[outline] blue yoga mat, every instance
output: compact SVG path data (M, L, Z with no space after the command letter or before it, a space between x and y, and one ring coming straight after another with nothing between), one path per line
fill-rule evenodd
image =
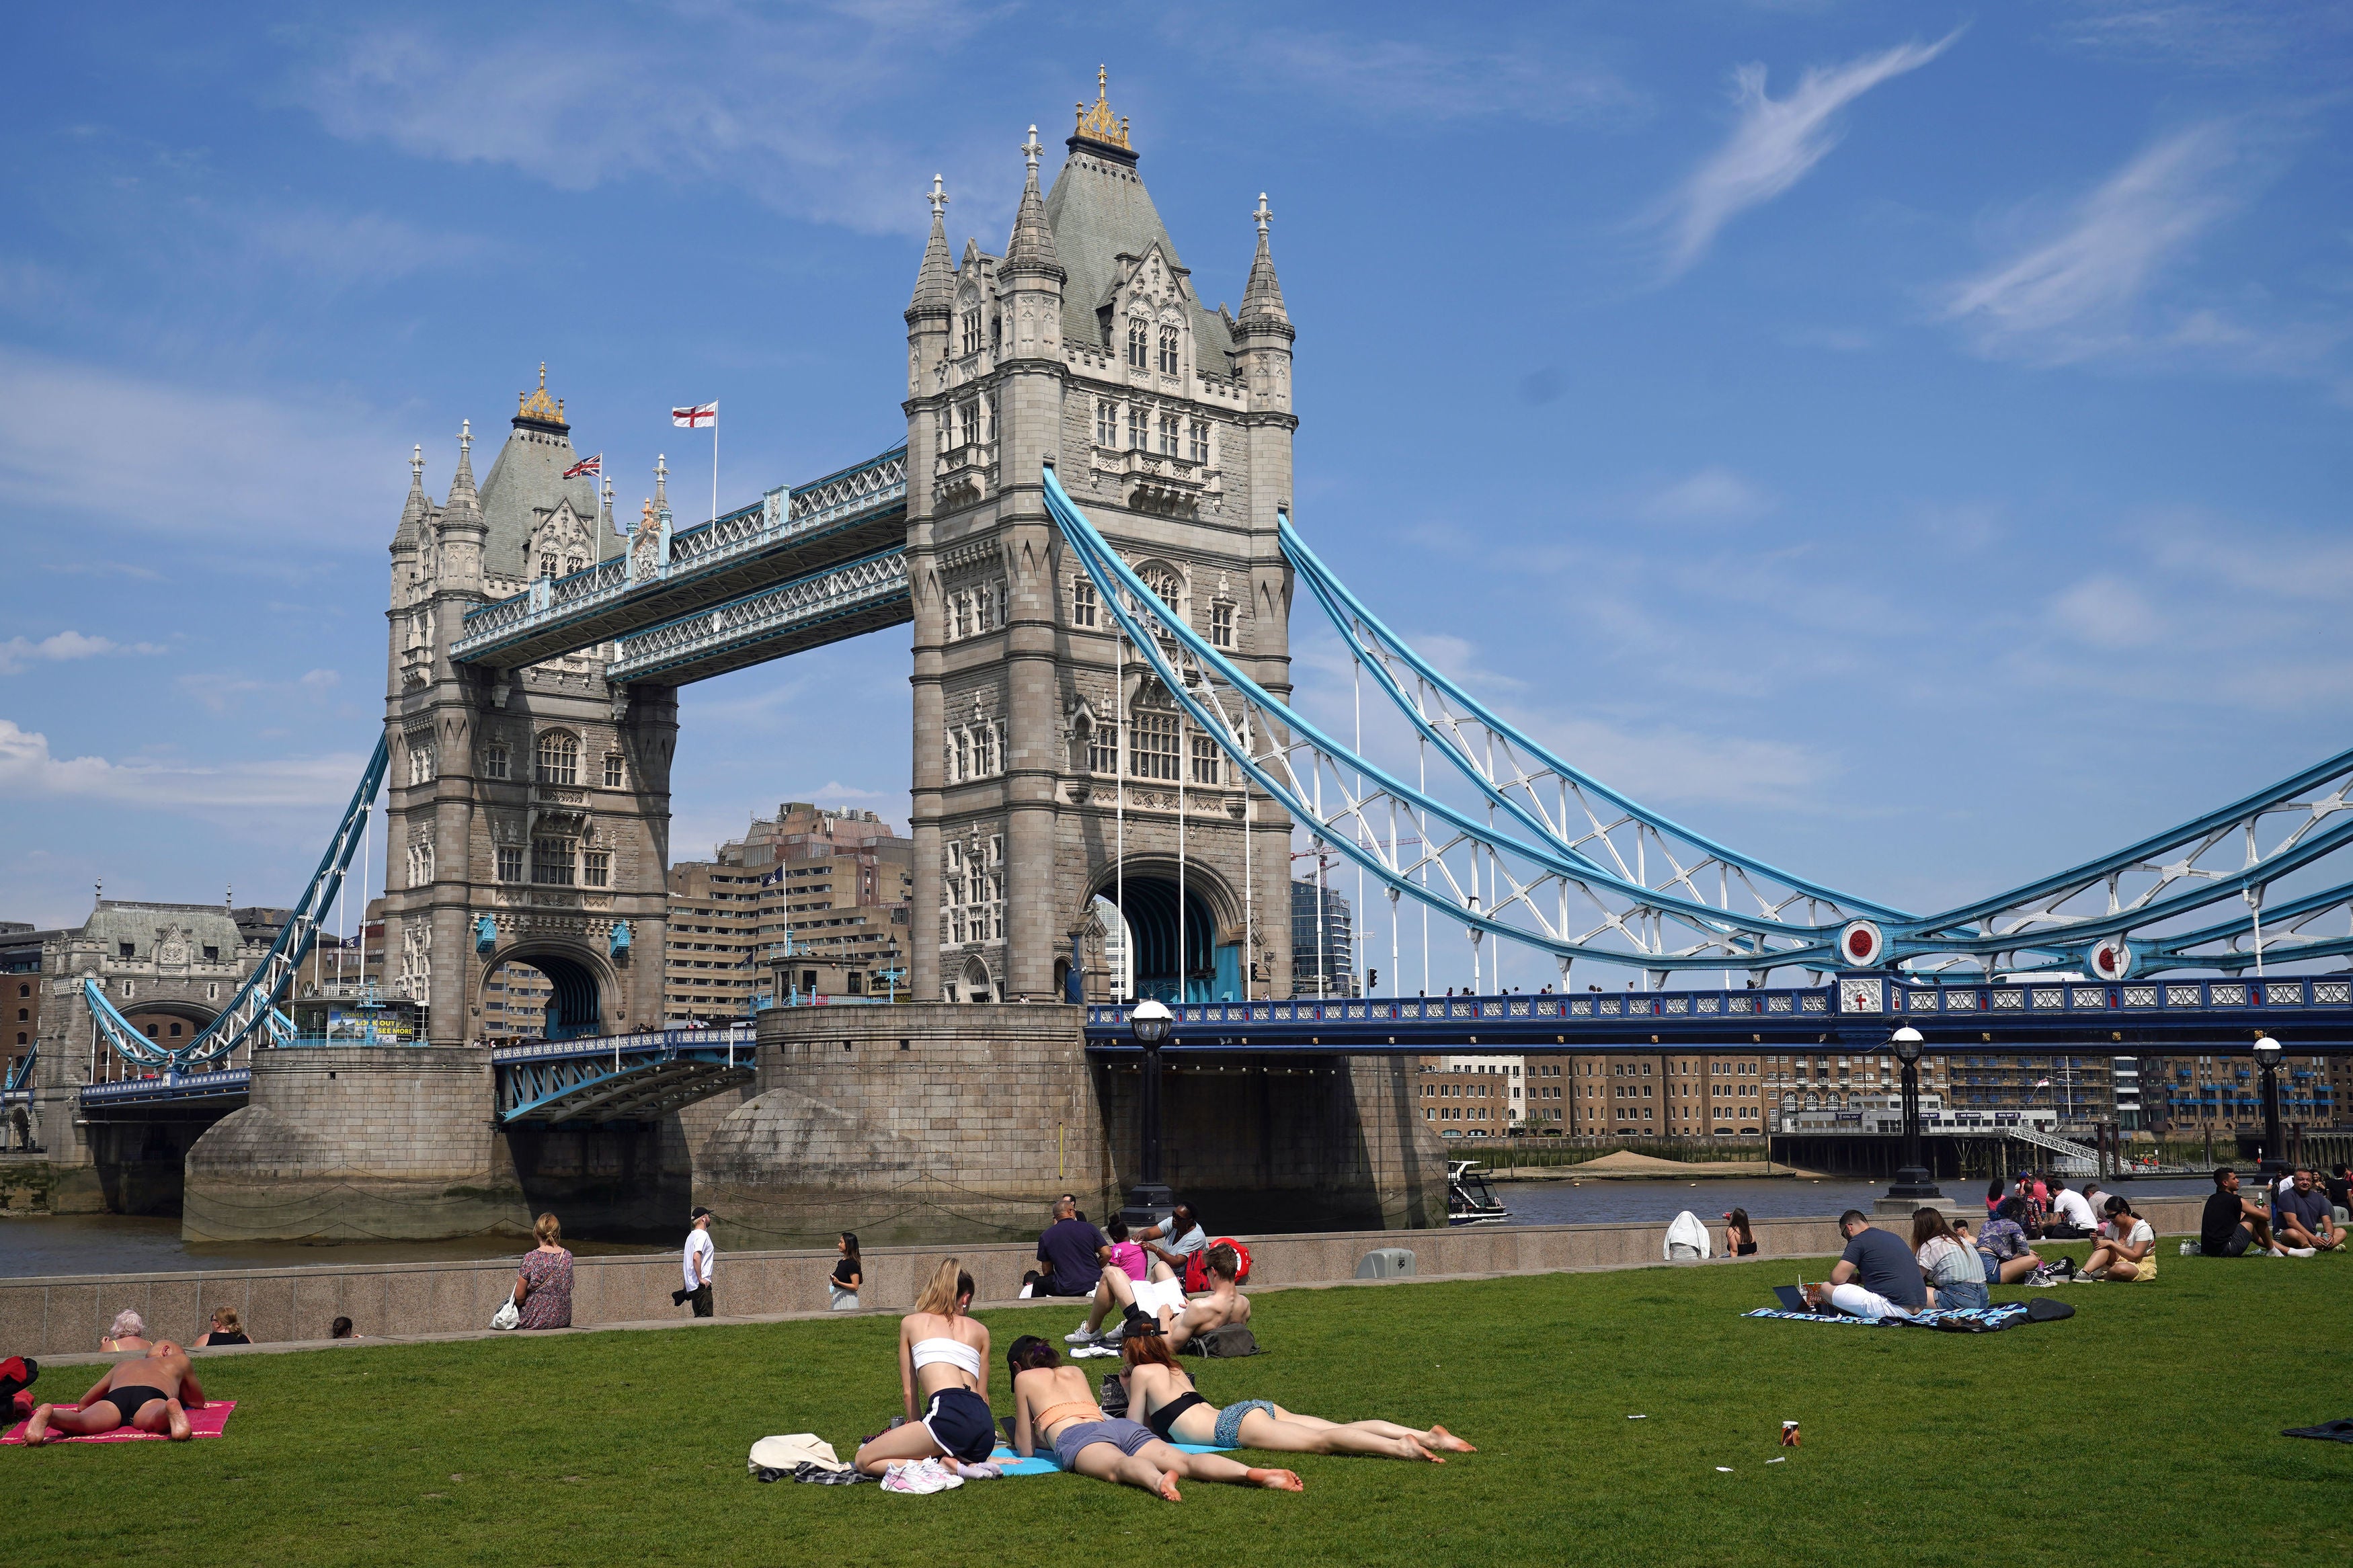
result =
M1008 1447L1001 1446L990 1455L990 1462L999 1465L1007 1477L1053 1474L1061 1473L1050 1447L1029 1458L1020 1458ZM1228 1452L1231 1450L1199 1445L1179 1443L1172 1446L1189 1453Z

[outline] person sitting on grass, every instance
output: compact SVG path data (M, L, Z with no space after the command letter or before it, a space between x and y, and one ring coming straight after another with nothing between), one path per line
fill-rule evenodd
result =
M2293 1252L2306 1255L2320 1251L2337 1250L2344 1246L2344 1234L2334 1221L2332 1207L2325 1193L2316 1188L2312 1170L2300 1167L2294 1172L2291 1188L2276 1195L2273 1211L2273 1229L2279 1242Z
M2091 1237L2098 1226L2097 1213L2084 1194L2069 1189L2063 1178L2054 1175L2051 1183L2052 1210L2057 1217L2045 1226L2045 1235L2056 1239L2082 1239Z
M1251 1485L1271 1489L1303 1491L1300 1477L1287 1469L1250 1468L1219 1454L1187 1454L1154 1436L1151 1430L1129 1418L1105 1418L1084 1371L1061 1364L1053 1346L1034 1335L1018 1338L1008 1353L1015 1403L1013 1447L1021 1458L1031 1458L1041 1442L1051 1447L1061 1468L1114 1483L1134 1486L1173 1502L1180 1500L1179 1478Z
M39 1446L69 1436L98 1435L123 1427L168 1436L172 1440L187 1440L193 1433L185 1410L204 1407L206 1400L184 1349L170 1341L160 1341L149 1347L144 1356L119 1363L109 1368L70 1412L45 1403L36 1407L24 1432L27 1446Z
M1908 1317L1927 1305L1927 1291L1922 1270L1911 1249L1893 1233L1875 1228L1860 1210L1849 1209L1840 1217L1840 1229L1848 1245L1827 1281L1804 1287L1809 1303L1818 1310L1826 1307L1850 1315L1876 1321L1888 1316Z
M1171 1350L1180 1350L1195 1336L1229 1324L1248 1322L1250 1311L1250 1300L1235 1288L1240 1260L1232 1248L1222 1244L1209 1249L1204 1260L1209 1286L1208 1294L1187 1301L1177 1281L1167 1278L1138 1284L1115 1266L1107 1266L1087 1321L1065 1341L1075 1345L1092 1345L1103 1338L1100 1328L1114 1304L1129 1323L1155 1322L1167 1336Z
M1146 1326L1124 1336L1122 1349L1130 1413L1141 1413L1153 1434L1166 1442L1285 1452L1369 1456L1444 1463L1433 1450L1470 1453L1477 1449L1440 1425L1419 1430L1375 1418L1343 1424L1295 1413L1267 1400L1246 1400L1220 1408L1206 1402L1196 1390L1191 1375L1178 1367L1163 1334Z
M1988 1285L2014 1283L2031 1275L2043 1261L2029 1247L2021 1224L2025 1209L2021 1198L2006 1198L1998 1213L1982 1226L1977 1244L1984 1262L1985 1280Z
M2211 1173L2216 1191L2205 1200L2200 1219L2200 1250L2203 1256L2236 1258L2246 1255L2253 1247L2258 1256L2285 1256L2274 1238L2264 1209L2240 1195L2240 1180L2232 1168L2221 1167Z
M2093 1279L2152 1282L2157 1275L2156 1239L2153 1227L2131 1208L2123 1196L2109 1196L2105 1206L2111 1234L2094 1247L2083 1273Z
M994 1448L997 1433L987 1390L990 1337L987 1328L966 1315L976 1287L955 1257L941 1261L911 1312L902 1319L898 1353L905 1422L861 1444L852 1461L858 1469L879 1478L903 1465L948 1458L951 1469L961 1475L961 1466L985 1464Z
M1957 1237L1941 1210L1925 1206L1915 1211L1912 1233L1915 1258L1928 1282L1930 1305L1947 1310L1987 1307L1989 1303L1978 1253L1972 1245Z
M109 1331L100 1336L101 1351L143 1352L151 1349L151 1342L145 1338L145 1326L141 1314L134 1310L125 1309L113 1320Z

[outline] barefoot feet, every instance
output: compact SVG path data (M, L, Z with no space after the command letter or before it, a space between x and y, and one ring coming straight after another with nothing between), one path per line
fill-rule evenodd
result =
M1285 1469L1250 1468L1247 1476L1251 1483L1265 1489L1292 1491L1303 1491L1303 1483L1294 1472Z
M1451 1433L1441 1426L1433 1425L1423 1441L1431 1448L1455 1452L1470 1453L1478 1451L1472 1445Z
M1162 1472L1156 1490L1163 1500L1173 1502L1183 1501L1178 1487L1178 1474L1174 1471Z
M50 1439L49 1425L54 1410L54 1405L44 1404L36 1407L26 1425L25 1441L27 1446L42 1446Z
M165 1404L169 1439L175 1441L189 1440L193 1435L192 1426L180 1401L174 1399Z

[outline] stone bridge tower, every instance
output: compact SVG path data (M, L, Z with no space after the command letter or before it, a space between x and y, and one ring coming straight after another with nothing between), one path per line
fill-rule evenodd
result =
M1138 994L1210 1000L1290 994L1289 819L1244 782L1128 650L1045 510L1040 476L1048 464L1124 557L1176 612L1278 697L1288 697L1290 574L1277 546L1277 510L1288 507L1292 479L1291 328L1267 245L1265 210L1240 316L1205 307L1140 177L1138 154L1099 87L1050 193L1040 195L1035 129L1026 145L1029 176L1006 253L993 257L973 241L952 261L936 180L932 226L908 321L909 573L913 600L914 909L913 952L914 994L954 1001L1060 999L1075 952L1090 995L1106 994L1100 942L1083 942L1096 896L1122 900Z
M504 446L479 489L473 477L469 424L447 499L437 505L424 490L421 448L393 544L386 721L390 746L385 900L386 972L401 993L430 1004L429 1037L438 1046L480 1040L484 991L497 967L513 960L549 977L548 1035L597 1033L660 1022L671 761L677 731L674 689L607 683L608 644L510 672L455 665L447 654L468 610L546 583L545 591L618 553L608 481L600 505L595 480L568 473L577 463L561 403L547 395L543 366L539 389L522 395ZM659 474L651 512L667 506Z

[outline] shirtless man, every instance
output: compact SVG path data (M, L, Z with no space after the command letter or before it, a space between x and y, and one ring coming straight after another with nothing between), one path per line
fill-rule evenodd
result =
M1172 1351L1180 1350L1196 1334L1230 1324L1246 1323L1250 1316L1250 1302L1234 1288L1240 1261L1232 1248L1222 1245L1210 1248L1204 1258L1210 1288L1207 1295L1187 1301L1177 1283L1166 1280L1145 1282L1141 1304L1137 1285L1114 1265L1104 1268L1103 1287L1085 1325L1065 1339L1078 1345L1093 1345L1103 1338L1099 1328L1114 1303L1131 1319L1157 1321Z
M115 1363L82 1398L77 1410L63 1413L52 1405L38 1405L26 1426L25 1442L37 1447L68 1436L95 1435L127 1426L151 1433L166 1433L172 1440L187 1440L193 1433L185 1410L204 1407L206 1399L183 1349L170 1341L158 1341L142 1356Z

